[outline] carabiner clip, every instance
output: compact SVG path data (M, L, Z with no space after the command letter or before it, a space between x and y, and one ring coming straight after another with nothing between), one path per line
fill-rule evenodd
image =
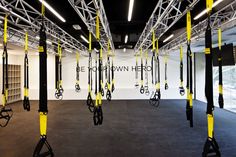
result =
M30 111L30 106L29 97L24 96L23 105L24 110L29 111Z
M5 120L5 122L1 123L3 122L0 122L0 127L6 127L8 124L10 120L13 115L13 110L10 108L9 108L4 107L0 109L0 120L2 120L0 121Z
M54 155L53 151L51 147L46 139L46 136L42 136L39 141L34 151L33 156L34 157L48 157L46 156L54 157ZM44 145L46 146L47 150L48 151L44 152L41 153L42 150Z

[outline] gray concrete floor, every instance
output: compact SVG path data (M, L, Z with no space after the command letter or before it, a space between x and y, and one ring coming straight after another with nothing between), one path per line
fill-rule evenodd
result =
M189 124L186 120L185 113L185 100L162 100L161 104L159 108L155 108L149 105L147 101L132 101L113 101L109 103L104 102L104 121L102 126L93 126L92 116L85 105L85 101L49 101L49 109L48 140L53 148L56 157L131 157L129 156L141 157L200 157L207 134L206 116L205 111L206 107L204 103L197 101L194 102L194 128L189 128ZM31 157L35 146L39 139L38 105L38 101L31 101L32 107L31 112L23 111L22 103L16 103L11 105L14 111L13 117L9 124L6 128L0 128L0 157ZM220 148L223 157L236 157L236 114L215 108L215 136Z

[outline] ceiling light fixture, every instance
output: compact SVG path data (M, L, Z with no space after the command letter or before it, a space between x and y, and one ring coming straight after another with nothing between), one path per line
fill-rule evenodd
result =
M75 30L81 30L81 29L80 25L76 24L74 24L73 27Z
M72 50L66 49L65 48L66 51L72 53Z
M125 38L125 45L128 41L128 35L126 35Z
M87 43L89 43L89 41L82 35L80 35L81 39L85 41Z
M50 40L46 40L46 43L50 45L52 45L52 42Z
M173 35L175 34L172 34L163 41L164 43L168 41L175 36Z
M66 20L54 9L44 0L38 0L48 9L58 18L63 22L66 22Z
M134 0L130 0L129 6L128 19L129 23L131 21L133 9L134 4Z
M198 19L208 12L208 10L206 9L204 10L196 16L195 15L194 20L197 20ZM224 0L219 0L215 2L214 1L212 8L216 7L216 6L222 2Z
M1 19L0 22L1 25L3 23Z

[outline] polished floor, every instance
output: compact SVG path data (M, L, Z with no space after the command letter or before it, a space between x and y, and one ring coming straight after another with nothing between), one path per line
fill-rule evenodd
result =
M197 101L194 102L194 128L190 128L185 116L185 100L162 100L161 105L157 108L150 106L147 101L137 101L126 100L120 101L104 102L104 121L102 126L93 126L92 116L85 105L85 101L49 101L48 138L48 140L52 147L56 157L152 157L200 157L207 134L206 116L205 112L206 106L204 103ZM31 101L32 107L30 112L24 111L21 103L16 103L11 105L14 111L13 117L9 124L6 128L0 128L0 157L32 157L34 148L39 138L38 105L38 101ZM215 136L220 148L223 157L236 157L236 114L215 108Z

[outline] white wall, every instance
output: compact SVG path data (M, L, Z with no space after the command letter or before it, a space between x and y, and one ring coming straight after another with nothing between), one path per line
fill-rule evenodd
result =
M195 57L196 57L196 85L197 90L196 91L196 99L201 101L206 102L205 93L205 54L203 53L196 53Z
M135 66L135 59L133 50L127 50L125 53L121 50L117 50L116 55L114 59L114 66L128 66L129 71L123 71L115 72L115 87L116 89L112 96L113 99L149 99L150 96L142 95L139 93L139 89L134 88L135 80L135 74L132 70L132 66ZM75 81L75 70L76 62L74 54L69 54L65 57L63 57L63 76L64 99L87 99L87 74L88 70L87 68L88 62L88 58L84 57L81 57L80 62L80 66L84 66L85 72L80 72L80 85L82 90L80 93L76 93L74 89ZM175 56L171 56L168 61L168 76L169 90L165 91L164 88L164 58L160 56L161 66L161 86L162 98L175 99L180 99L185 98L185 96L181 97L178 90L179 84L179 56L177 53ZM38 87L39 81L38 68L39 70L38 61L38 56L29 56L30 72L30 99L38 99ZM55 99L54 94L55 91L54 86L54 75L55 71L54 60L54 56L50 55L48 57L48 99ZM149 76L149 84L150 88L154 86L151 85L151 73ZM139 80L140 78L140 72L139 74ZM184 74L184 80L186 77Z
M123 50L117 50L116 55L114 59L114 66L128 66L129 71L123 71L115 72L115 87L116 89L112 96L113 99L148 99L151 97L149 96L139 94L139 89L134 88L135 80L135 74L132 70L132 66L135 66L135 59L133 50L128 50L124 53ZM80 93L76 93L74 88L75 84L75 76L76 60L74 54L69 54L65 57L63 57L63 76L64 100L83 99L87 99L87 73L88 69L86 68L88 64L88 57L81 57L80 62L80 66L85 66L85 72L80 72L80 85L82 90ZM169 57L168 62L168 81L169 87L168 91L164 90L164 57L160 57L161 71L161 95L163 99L185 99L187 96L180 96L179 91L179 53L174 53ZM39 95L39 60L38 55L29 55L29 73L30 85L29 95L31 100L37 100ZM55 99L54 95L55 91L55 70L54 55L48 55L48 99ZM22 94L23 92L23 60L24 56L22 51L22 55L9 55L9 64L22 64ZM186 80L186 69L185 56L184 59L184 87ZM149 88L155 87L151 84L151 72L149 75ZM150 53L149 59L151 59L151 55ZM139 74L139 80L140 78L140 72Z

